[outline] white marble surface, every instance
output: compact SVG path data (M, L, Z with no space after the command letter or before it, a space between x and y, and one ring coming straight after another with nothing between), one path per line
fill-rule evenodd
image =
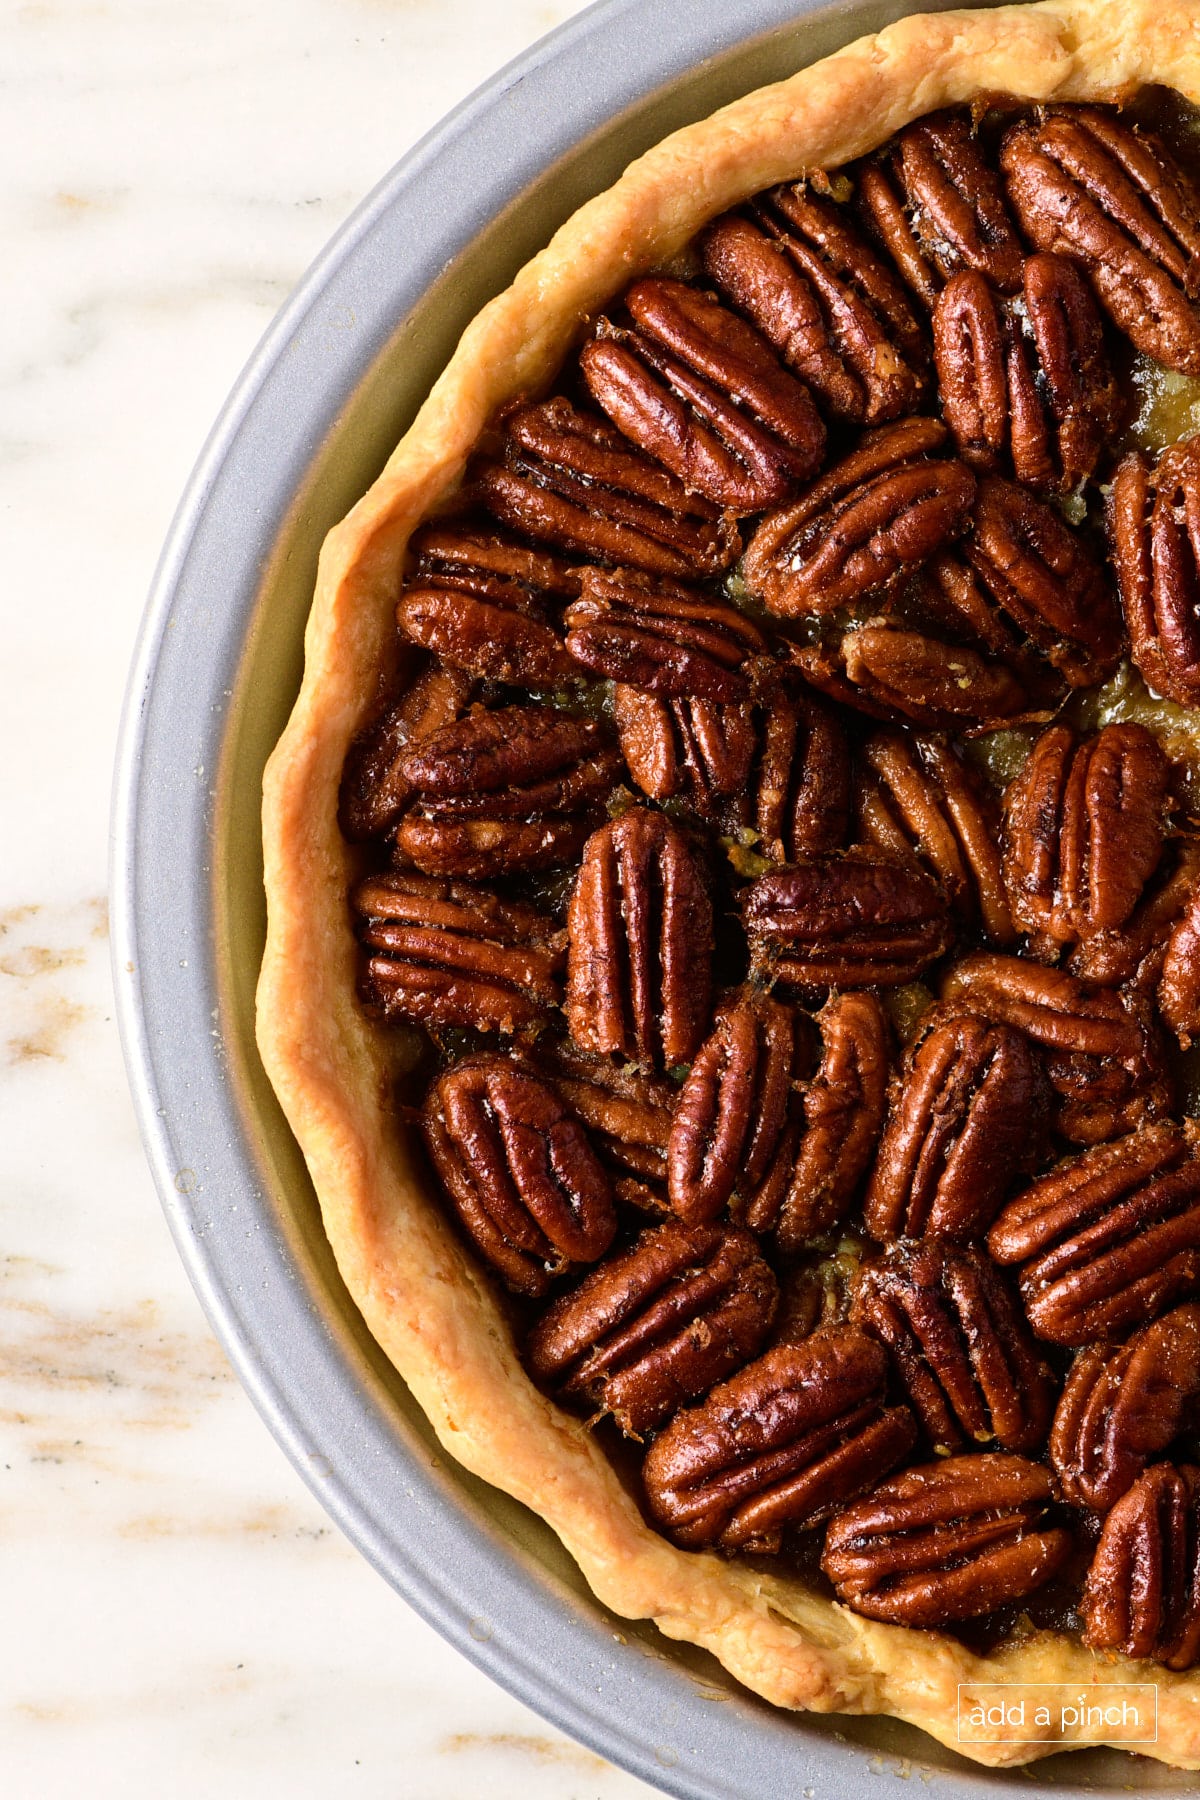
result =
M137 1140L112 1020L104 890L111 757L125 672L158 545L209 423L271 315L347 211L416 137L497 66L580 7L567 0L11 0L0 12L0 156L5 278L0 284L0 546L5 634L0 731L0 1610L0 1792L9 1800L360 1796L365 1800L456 1800L486 1791L497 1800L626 1800L650 1790L574 1745L494 1687L424 1626L341 1538L293 1474L234 1380L175 1259Z

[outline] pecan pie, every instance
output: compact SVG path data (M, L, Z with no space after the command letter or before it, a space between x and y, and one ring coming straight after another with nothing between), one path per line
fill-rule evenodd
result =
M607 1607L711 1651L751 1690L791 1708L896 1714L956 1747L959 1682L1158 1682L1158 1757L1200 1767L1200 1112L1200 459L1182 424L1200 404L1200 0L1068 1L907 19L665 140L580 211L472 324L424 411L323 552L301 696L266 776L268 939L259 997L262 1056L306 1155L346 1286L451 1453L550 1523ZM1063 1746L1051 1736L960 1746L982 1762L1019 1763Z

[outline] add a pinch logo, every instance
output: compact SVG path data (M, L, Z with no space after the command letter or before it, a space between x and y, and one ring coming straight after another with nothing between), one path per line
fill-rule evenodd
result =
M977 1683L958 1685L958 1739L960 1743L1051 1742L1067 1744L1133 1744L1157 1742L1157 1688L1155 1684L1098 1683Z

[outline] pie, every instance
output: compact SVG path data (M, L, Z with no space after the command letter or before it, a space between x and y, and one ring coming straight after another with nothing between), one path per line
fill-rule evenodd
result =
M963 1682L1157 1683L1159 1759L1200 1767L1200 1206L1190 1047L1200 1036L1200 769L1200 453L1179 427L1200 386L1200 193L1187 134L1200 91L1200 5L1064 2L909 18L666 138L574 216L475 320L382 475L323 545L299 700L266 774L264 821L269 933L258 998L261 1054L310 1168L340 1272L368 1325L456 1459L545 1518L606 1607L713 1652L739 1682L783 1708L894 1714L985 1763L1019 1763L1063 1747L1056 1733L960 1745L956 1693Z

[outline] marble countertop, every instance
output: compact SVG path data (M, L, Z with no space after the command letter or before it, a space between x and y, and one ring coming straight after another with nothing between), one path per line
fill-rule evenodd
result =
M0 337L6 652L0 722L4 856L0 860L0 1500L0 1790L11 1800L361 1796L363 1800L456 1800L485 1791L498 1800L629 1800L650 1790L569 1741L489 1682L423 1624L339 1535L285 1461L234 1379L178 1264L140 1150L117 1043L107 959L105 885L110 768L126 667L158 548L209 424L271 316L347 212L417 137L494 69L579 8L578 0L107 0L15 0L0 20L6 276Z

